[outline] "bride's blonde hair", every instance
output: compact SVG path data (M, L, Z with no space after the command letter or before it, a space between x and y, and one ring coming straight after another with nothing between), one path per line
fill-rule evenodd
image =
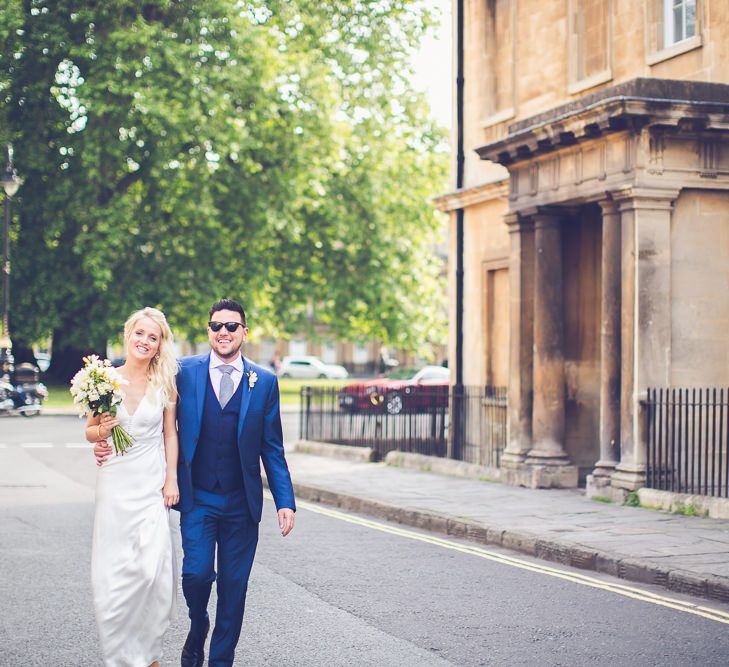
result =
M173 348L173 336L164 314L158 308L146 307L133 313L126 322L124 328L124 334L125 346L129 341L135 324L144 317L151 319L160 327L162 333L158 351L152 359L148 369L149 386L148 390L162 390L163 401L165 405L171 405L176 399L176 376L179 367Z

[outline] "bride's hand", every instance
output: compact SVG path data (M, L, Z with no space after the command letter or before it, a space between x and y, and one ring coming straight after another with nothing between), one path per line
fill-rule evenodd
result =
M112 429L120 424L119 420L108 412L105 412L100 415L99 428L99 436L103 436L104 438L108 438L111 433Z
M94 445L93 452L96 459L97 466L101 466L112 454L112 448L106 440L98 440Z
M179 502L179 490L177 481L175 478L167 477L163 490L164 503L166 507L171 507Z

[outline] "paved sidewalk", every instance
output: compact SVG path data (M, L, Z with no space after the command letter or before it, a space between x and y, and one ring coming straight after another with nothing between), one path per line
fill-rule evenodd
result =
M292 452L287 455L298 497L380 517L396 522L504 547L548 560L606 573L630 580L660 585L681 592L729 602L729 521L678 515L653 510L602 503L588 499L578 490L535 490L508 486L496 483L457 478L389 466L383 463L365 463Z

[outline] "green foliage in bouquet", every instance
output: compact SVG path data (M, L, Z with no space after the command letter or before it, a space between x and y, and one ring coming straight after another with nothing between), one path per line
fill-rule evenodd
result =
M106 412L116 417L118 406L123 399L121 386L124 382L108 359L102 360L95 354L84 358L84 367L78 371L71 381L70 391L74 401L82 416L99 416ZM112 428L111 434L116 455L123 455L133 444L134 440L120 425Z

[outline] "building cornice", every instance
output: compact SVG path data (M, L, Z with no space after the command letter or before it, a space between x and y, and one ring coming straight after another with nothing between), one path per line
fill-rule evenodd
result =
M506 165L525 160L610 133L649 126L705 131L729 131L729 84L647 78L637 78L596 92L546 112L509 125L508 136L475 149L481 158Z
M432 201L438 209L443 212L449 212L486 202L500 199L507 200L509 189L509 179L507 174L507 176L482 183L475 186L454 191L437 196Z

